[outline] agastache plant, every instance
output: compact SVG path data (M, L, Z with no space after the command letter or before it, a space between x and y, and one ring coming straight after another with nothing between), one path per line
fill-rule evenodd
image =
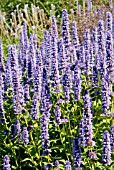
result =
M111 32L107 32L106 37L106 67L108 74L112 73L113 75L114 69L114 56L113 45L113 41Z
M49 120L50 117L50 110L51 102L50 89L48 85L47 72L45 68L43 68L42 81L41 97L40 104L40 110L41 114L45 114Z
M111 12L107 12L106 15L106 30L110 32L112 35L112 20L113 22L112 18L113 20Z
M3 80L4 73L4 67L3 58L2 49L2 45L0 41L0 121L1 123L4 119L5 121L4 116L4 108L3 104L4 98L4 78Z
M11 170L10 165L10 160L8 155L5 155L3 161L3 170Z
M84 70L84 73L87 79L88 80L89 80L90 70L90 42L91 44L90 39L90 30L88 29L86 29L84 36L84 42L85 56Z
M73 44L75 47L77 51L80 45L78 35L77 26L75 21L73 21L72 26L72 38Z
M64 169L67 170L71 170L71 162L67 161L65 163Z
M10 56L8 56L6 60L5 73L5 80L6 86L11 88L12 82L11 73L10 60ZM10 54L10 52L7 53Z
M59 168L59 162L60 161L56 160L54 166L55 169L58 170Z
M109 114L110 100L110 88L109 77L108 80L104 79L102 79L102 93L101 91L102 99L102 114L104 115L108 115ZM107 78L109 75L108 73Z
M104 24L103 20L99 20L98 23L98 52L100 63L100 73L101 81L106 75L106 44L105 39L104 28Z
M44 32L44 43L45 57L45 62L46 60L45 65L47 71L48 77L50 76L51 66L51 56L50 58L51 53L50 48L51 50L51 43L50 45L51 41L50 38L51 40L50 34L46 29ZM56 33L57 35L57 30Z
M75 62L74 73L74 97L76 101L80 100L81 86L81 77L80 79L81 74L79 61L78 60Z
M30 94L29 89L29 84L25 84L24 87L24 100L26 104L28 102L30 98L30 96L29 92Z
M11 136L12 138L19 134L21 129L20 125L20 121L18 120L17 119L13 125L12 123L11 130Z
M84 127L84 146L94 146L95 144L95 142L91 139L93 139L93 135L92 124L92 106L91 101L88 90L87 88L84 92L84 106L83 119L84 123L83 121Z
M37 120L38 118L38 97L37 93L34 93L32 103L32 111L31 112L32 120Z
M57 34L56 36L57 32L55 30L54 25L55 27L56 20L54 16L52 16L52 21L51 36L51 78L50 76L51 83L51 87L54 88L54 92L55 92L59 93L60 91L60 81L59 77L58 62L58 56L57 41Z
M64 97L65 101L69 102L70 100L70 93L72 85L71 74L71 72L70 65L66 65L68 66L66 67L65 72L62 79L63 89L64 93Z
M61 122L61 111L59 106L57 105L56 104L55 111L55 121L57 126L59 126Z
M14 114L18 114L21 113L20 103L19 98L19 88L20 84L19 79L18 73L19 75L18 68L18 63L16 53L16 46L9 46L10 59L11 67L12 81L12 86L13 94L12 98L13 104Z
M82 164L81 153L80 142L78 138L76 136L73 140L73 146L72 151L73 149L73 156L74 166L77 170L77 167L79 169L80 168L81 170Z
M30 34L30 42L29 47L28 60L28 79L30 83L32 79L33 81L33 72L36 66L36 58L35 57L36 53L33 42L33 34Z
M106 129L104 132L103 139L102 143L103 141L102 145L103 143L102 153L102 162L104 166L106 166L110 165L111 161L111 153L110 140L110 135L108 131Z
M114 126L113 124L110 128L110 140L111 150L113 153L114 149Z
M41 120L41 134L42 148L44 149L48 149L49 145L49 139L48 126L49 118L47 118L47 117L43 112L40 122Z
M65 46L66 54L66 59L68 65L70 62L70 58L69 53L70 51L71 41L69 29L69 28L68 13L66 9L63 9L62 12L62 34L63 42Z
M27 145L29 142L29 134L27 128L28 127L23 127L22 136L22 140L25 145Z
M83 117L80 121L79 126L79 136L80 146L85 146L85 139L84 126L85 126L84 122L84 118Z
M3 97L4 99L4 91L5 89L4 90L5 86L5 81L4 83L5 77L5 69L4 62L3 51L2 42L0 39L0 84L1 90L1 94Z
M63 40L61 37L58 41L58 60L59 74L62 75L63 75L64 71L65 71L66 63L66 58L65 49L64 45Z

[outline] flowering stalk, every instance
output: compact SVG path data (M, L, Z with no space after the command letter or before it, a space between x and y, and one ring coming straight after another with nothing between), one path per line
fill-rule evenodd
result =
M72 86L71 81L72 83L71 78L71 74L70 65L68 65L65 70L65 72L62 79L63 89L64 93L64 97L65 101L70 101L70 91Z
M111 161L111 153L110 140L110 135L108 131L106 129L104 132L103 138L103 142L102 155L102 162L104 166L106 166L110 165Z
M9 156L8 158L8 155L5 155L3 161L4 162L3 165L3 170L11 170L10 165L9 161L10 162Z
M63 75L64 71L65 71L66 63L66 59L65 48L63 43L63 39L61 37L58 42L58 60L59 74L62 75Z
M22 139L23 143L27 145L29 142L29 136L28 132L27 127L23 127L22 135Z
M110 99L110 88L109 77L108 80L104 79L102 79L102 90L101 94L102 96L102 114L104 115L108 115L109 113ZM108 74L107 77L109 76Z
M45 61L46 61L44 65L45 65L47 71L48 77L50 76L51 68L51 59L50 54L51 56L51 50L50 52L51 48L51 43L50 45L51 41L51 38L49 33L46 29L44 32L44 43L45 57Z
M110 75L111 72L113 75L114 71L114 54L113 45L113 41L111 32L107 32L106 37L106 67L107 71Z
M87 79L88 80L89 80L90 70L90 30L88 29L86 29L84 36L84 42L85 56L84 70L84 73Z
M36 60L35 55L36 53L33 42L33 34L30 34L30 40L29 49L28 62L28 81L29 79L30 83L33 78L33 72L36 66Z
M32 120L37 120L38 118L38 97L37 93L34 93L32 103L32 110L31 114L32 116Z
M72 24L72 37L73 45L74 45L76 50L77 50L80 44L79 41L77 30L76 22L74 21Z
M63 42L65 46L66 56L67 57L66 60L69 65L70 62L70 57L68 53L69 49L70 51L71 42L69 28L68 13L66 9L63 9L62 12L62 34Z
M67 161L65 163L64 170L71 170L71 162Z
M24 101L27 102L28 102L30 98L29 91L29 84L25 84L24 89Z
M55 108L55 121L58 127L60 125L61 121L61 112L59 107L58 104Z
M54 34L56 33L53 25L54 23L54 26L56 21L55 18L52 18L52 22L51 37L51 78L50 76L51 84L52 88L54 88L54 92L55 92L59 93L60 91L60 82L59 77L58 62L58 57L57 42L57 35Z
M112 16L111 12L107 12L106 15L106 30L110 32L112 35L112 23L113 19L112 21Z
M20 121L18 120L17 119L13 125L12 123L11 130L11 137L14 137L19 134L21 129L20 128Z
M47 149L49 146L49 137L48 128L48 124L49 120L45 114L42 114L41 121L41 135L42 147L43 149Z
M80 79L81 73L79 63L78 61L75 62L74 75L74 96L76 101L80 100L81 84L81 80Z
M81 153L80 143L78 138L76 136L73 140L73 152L74 166L76 168L81 168L82 166Z
M104 28L104 24L103 20L99 20L98 25L98 52L100 64L100 72L101 82L103 77L104 78L106 75L106 50L105 45L106 47L105 41Z
M114 125L112 125L110 129L110 138L111 150L113 153L114 149Z
M18 69L18 65L16 53L16 46L9 46L9 54L10 52L9 56L11 57L10 60L11 66L12 80L13 95L12 100L13 100L13 104L14 114L18 114L21 113L20 103L19 96L20 93L19 90L20 92L19 88L20 84L19 81L19 77L18 73L19 75Z
M86 88L84 95L84 109L83 118L84 132L84 146L94 146L95 144L96 143L92 140L93 138L92 123L92 110L91 101L88 90Z
M55 169L58 170L59 168L59 162L60 161L56 160L54 166Z

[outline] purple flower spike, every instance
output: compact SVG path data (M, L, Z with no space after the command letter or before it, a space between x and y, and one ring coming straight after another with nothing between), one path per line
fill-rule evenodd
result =
M58 42L58 64L60 76L62 73L62 76L65 70L66 64L66 59L65 48L63 43L63 39L61 37Z
M74 45L77 50L78 48L80 44L79 45L79 40L77 30L76 22L74 21L72 24L72 37L73 45Z
M110 139L110 135L108 131L106 129L104 132L103 139L103 143L102 156L102 162L104 166L106 166L110 165L111 161L111 152Z
M27 145L29 142L29 136L28 132L27 127L23 127L22 135L22 139L23 143Z
M71 170L71 162L67 161L65 163L64 169L67 170Z
M100 76L102 81L102 78L104 78L106 74L106 44L104 30L104 24L103 20L99 20L98 25L98 52L100 64Z
M92 151L90 152L89 153L89 158L92 159L96 159L97 157L96 153Z
M110 129L110 141L111 147L111 151L114 152L114 125L112 125Z
M55 108L55 118L56 116L55 121L57 125L58 126L59 126L61 122L61 112L59 107L58 104Z
M73 152L74 166L76 168L81 168L82 165L81 154L80 142L78 138L76 136L73 140Z
M60 161L56 160L54 166L55 169L58 170L59 168L59 162Z
M9 156L8 158L8 155L5 155L3 161L4 162L3 165L3 170L11 170L10 165L9 161L10 162Z
M112 21L112 16L111 12L107 12L106 15L106 28L108 32L109 30L112 34L112 23L113 19Z
M74 75L74 96L76 101L80 100L81 86L81 82L80 78L81 74L79 63L78 61L75 62Z
M41 121L41 136L42 144L42 148L44 148L44 149L49 147L49 139L48 126L48 121L49 121L45 114L42 114Z
M34 93L32 103L32 111L31 116L32 114L32 120L37 120L38 118L38 97L37 93Z
M63 88L65 101L69 102L70 100L70 91L72 86L71 75L70 65L68 65L65 70L65 72L62 79Z

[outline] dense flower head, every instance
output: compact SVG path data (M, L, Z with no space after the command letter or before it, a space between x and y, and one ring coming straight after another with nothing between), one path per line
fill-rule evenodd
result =
M57 42L58 42L56 37L55 37L53 28L52 26L51 32L51 36L50 40L51 42L51 54L50 52L51 58L51 74L50 78L51 82L51 87L54 88L53 91L58 93L59 91L60 93L60 82L59 77L58 62L58 51Z
M111 150L114 151L114 125L112 125L110 129L110 138Z
M29 142L29 134L27 128L28 127L23 127L22 135L22 139L23 143L27 145Z
M101 91L102 99L102 114L104 115L108 115L109 113L110 99L110 86L109 81L105 80L107 79L102 79L102 93Z
M46 115L44 114L42 114L41 121L41 138L42 144L42 148L44 148L44 149L49 147L49 138L48 127L48 123L49 121Z
M77 26L75 21L73 21L72 26L72 38L73 44L77 50L78 46L79 48L79 40L77 30Z
M64 169L67 170L71 170L71 162L67 161L65 163Z
M70 99L70 92L72 85L71 72L71 66L70 65L66 65L68 66L66 67L65 72L62 78L62 80L64 95L65 101L69 101Z
M100 76L102 81L102 78L104 78L106 74L106 42L104 32L104 24L103 20L99 20L98 23L98 53L100 61Z
M55 121L57 125L60 125L61 121L61 112L59 107L58 104L55 108Z
M13 45L11 47L11 45L7 48L9 48L9 52L8 50L10 58L10 62L11 66L10 64L11 69L12 79L12 85L13 97L12 95L13 106L14 114L18 114L21 113L20 98L20 94L23 93L22 90L20 91L21 86L20 84L20 80L18 68L17 54L16 47L17 46ZM23 97L23 94L22 95Z
M29 92L29 84L25 84L24 89L24 98L25 102L29 101L30 97Z
M80 142L78 138L76 136L73 140L73 150L72 148L73 152L74 166L76 168L78 168L82 166L81 153Z
M106 28L108 32L109 30L112 34L112 16L111 12L107 12L106 15Z
M64 73L66 65L66 58L65 49L64 45L63 40L61 37L58 41L58 63L59 73L60 75Z
M96 159L97 157L96 153L92 151L90 152L89 153L89 158L92 159Z
M81 86L81 80L80 76L81 76L80 66L78 61L75 62L74 73L74 96L76 101L80 100Z
M60 161L56 160L54 166L55 169L58 170L59 168L59 162Z
M98 88L98 70L96 66L96 65L93 66L92 75L92 86L93 90L94 88Z
M4 162L3 165L3 170L11 170L10 165L9 161L10 162L9 156L7 155L5 155L3 161Z
M108 131L106 129L104 132L103 138L103 142L102 155L102 162L104 166L106 166L110 165L111 161L111 152L110 139L110 135Z
M44 31L44 55L45 61L44 66L45 66L47 71L48 77L50 76L51 66L51 37L49 31L45 30Z
M32 101L32 111L31 112L32 120L37 120L38 118L38 97L37 93L34 93Z
M111 73L112 72L113 74L114 70L114 63L113 65L114 61L114 57L113 44L113 40L111 32L107 32L106 37L106 68L108 73Z

